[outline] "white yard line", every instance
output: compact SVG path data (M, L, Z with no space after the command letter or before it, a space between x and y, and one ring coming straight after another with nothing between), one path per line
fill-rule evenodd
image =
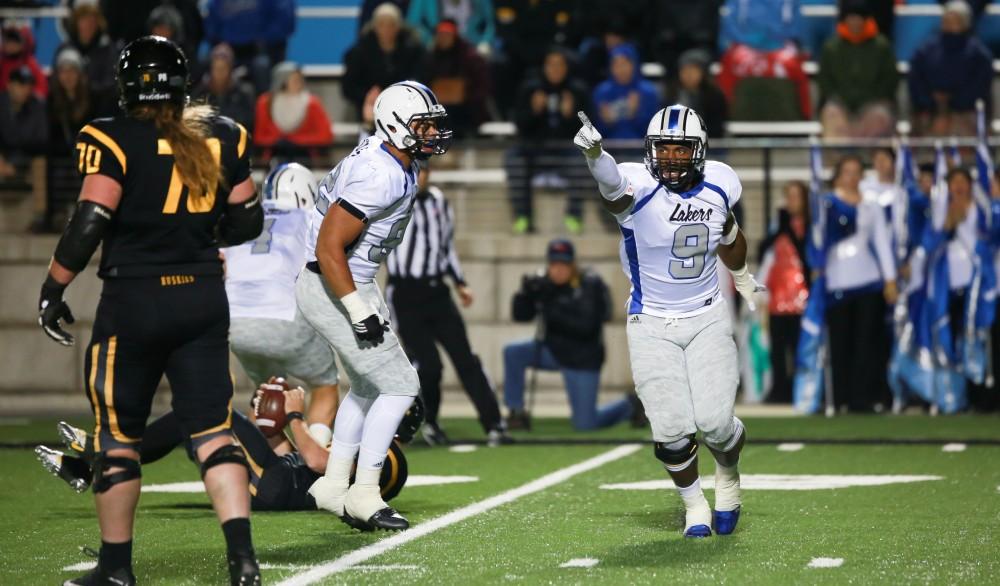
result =
M942 446L942 451L951 453L964 452L968 446L963 443L949 443Z
M832 558L820 557L818 558L813 558L807 566L809 568L834 568L842 566L844 562L844 558Z
M477 446L472 444L460 444L449 447L449 452L456 453L471 453L477 451Z
M588 568L596 566L599 562L599 560L594 558L574 558L558 566L561 568Z
M469 505L419 524L408 530L353 551L339 558L317 566L306 572L280 582L278 586L303 586L315 583L331 575L348 570L368 560L395 548L467 519L481 514L526 496L546 489L564 482L577 475L597 468L637 452L641 447L638 443L621 446L579 463L556 471L508 491Z
M777 450L784 452L792 452L801 451L805 447L805 443L782 443L777 445Z

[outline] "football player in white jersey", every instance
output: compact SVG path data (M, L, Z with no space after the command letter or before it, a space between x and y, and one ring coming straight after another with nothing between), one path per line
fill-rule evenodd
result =
M338 405L338 372L333 351L306 321L295 302L295 282L304 264L309 225L309 212L314 206L316 181L310 170L294 162L274 168L263 184L264 229L258 239L223 250L227 265L226 286L231 315L230 336L231 348L254 385L259 386L273 376L298 378L310 388L310 404L306 419L310 433L318 443L326 447L332 439L331 427Z
M602 193L605 208L616 217L623 237L619 252L624 272L632 281L628 305L627 334L633 379L652 428L655 456L661 461L678 488L686 509L685 537L709 537L712 533L731 534L738 521L741 503L737 462L746 437L741 421L732 414L739 380L738 358L730 316L720 292L715 259L720 258L733 275L736 288L753 310L753 294L761 290L746 266L747 242L731 210L741 196L741 184L734 171L722 162L706 161L707 133L701 117L691 108L676 105L660 110L647 125L644 163L618 163L601 148L601 136L581 111L583 126L573 141L581 149ZM716 460L714 513L702 492L698 471L698 432Z
M450 143L451 131L445 129L446 111L428 87L414 81L403 81L384 89L375 101L374 112L376 132L339 163L320 184L316 206L312 213L306 265L297 282L297 303L308 321L336 349L352 385L341 403L335 421L333 442L325 475L309 488L319 507L333 512L348 524L359 529L407 529L409 522L381 499L379 491L380 468L401 419L419 392L419 381L394 332L388 327L389 311L374 279L380 264L401 241L410 218L416 192L417 160L445 153ZM356 455L357 470L353 486L349 484Z

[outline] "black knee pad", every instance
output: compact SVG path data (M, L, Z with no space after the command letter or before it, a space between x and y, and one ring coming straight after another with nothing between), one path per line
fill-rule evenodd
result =
M696 457L699 444L693 433L677 441L669 444L661 442L654 442L654 456L663 463L668 469L681 470Z
M92 468L93 472L92 487L95 494L99 494L105 492L117 484L141 478L141 467L139 461L124 457L110 456L105 452L99 452L95 454ZM123 470L108 473L110 469L117 467Z
M209 455L201 465L201 475L203 480L209 469L215 466L223 464L238 464L243 466L249 470L249 466L244 451L240 446L230 444L221 447L217 449Z

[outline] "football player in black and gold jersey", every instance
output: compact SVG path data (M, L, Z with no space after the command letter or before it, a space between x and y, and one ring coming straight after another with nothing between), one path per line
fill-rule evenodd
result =
M172 388L172 407L200 462L202 476L225 535L232 584L260 584L260 575L251 540L247 461L231 432L233 386L229 371L228 344L229 313L218 249L258 237L264 217L249 171L249 135L243 127L205 107L188 106L188 65L182 50L166 39L150 36L133 41L121 52L117 74L123 115L93 121L82 129L78 138L79 169L84 178L78 205L56 248L39 300L39 324L50 337L67 347L75 342L59 322L74 322L62 293L103 243L98 275L105 281L85 361L86 392L96 419L93 486L102 539L97 569L65 584L134 584L131 562L134 513L140 490L139 450L157 383L165 373Z

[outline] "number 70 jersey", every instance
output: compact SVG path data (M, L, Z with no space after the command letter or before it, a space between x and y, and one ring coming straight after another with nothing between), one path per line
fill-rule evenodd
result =
M630 209L616 216L623 238L620 245L620 257L624 271L632 284L627 309L629 315L642 313L660 317L688 317L700 314L719 302L721 297L718 283L716 253L729 212L740 198L742 187L734 171L726 164L714 161L706 161L704 181L684 193L672 192L655 180L643 165L635 163L618 164L622 175L629 181L635 201Z
M364 227L357 239L345 248L348 264L355 282L362 283L373 281L380 265L392 250L399 245L410 221L416 190L416 163L407 168L391 154L381 140L371 136L362 142L329 173L319 185L315 208L310 215L310 233L307 242L307 261L316 261L316 246L320 229L325 217L337 204L363 223Z

